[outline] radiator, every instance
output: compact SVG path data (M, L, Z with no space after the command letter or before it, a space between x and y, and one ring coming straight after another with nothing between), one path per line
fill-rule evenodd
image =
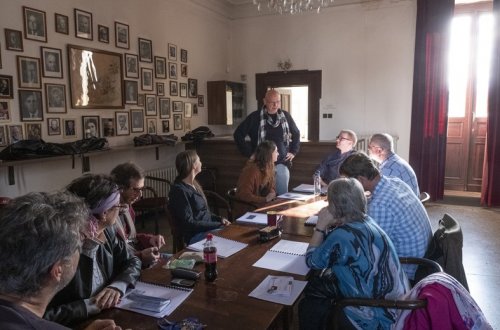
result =
M357 135L358 139L355 149L358 151L362 151L368 154L368 145L370 138L373 134L365 134L361 135ZM397 148L398 136L392 134L394 147L394 152L397 153Z
M177 174L176 168L172 167L167 168L162 168L150 170L146 171L145 175L153 177L167 180L173 183ZM170 188L168 183L147 178L145 180L145 185L153 188L157 193L159 197L168 197L168 195ZM150 191L144 190L144 197L148 198L149 197L153 197Z

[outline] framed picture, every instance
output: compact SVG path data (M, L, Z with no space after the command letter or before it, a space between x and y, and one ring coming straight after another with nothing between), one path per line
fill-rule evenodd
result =
M186 131L190 131L191 129L191 120L186 118L184 120L184 130Z
M92 109L123 108L123 91L122 58L121 54L72 45L68 45L68 59L70 71L69 75L71 103L71 107L83 109L88 108Z
M147 124L147 133L150 134L157 134L157 125L156 118L146 118Z
M19 88L41 88L40 65L40 59L32 57L22 56L18 55L17 60L18 82Z
M185 64L181 64L181 76L184 77L188 77L188 66Z
M128 49L130 48L129 37L129 25L123 23L117 22L115 22L115 46L119 48Z
M19 124L17 125L9 125L7 126L8 142L9 144L13 144L22 140L24 140L23 127L23 126Z
M139 78L138 61L138 55L128 54L127 53L123 56L125 56L125 76L128 78Z
M99 121L99 116L82 116L82 130L84 138L89 138L100 137Z
M170 121L168 120L163 120L161 121L162 133L169 133L170 131L170 126L169 128L170 124L169 126Z
M177 46L169 43L168 46L168 59L174 61L178 60L177 59Z
M204 95L198 95L198 106L200 107L204 107Z
M131 117L132 124L131 127L131 131L134 133L140 132L144 132L144 111L141 109L131 109L130 113Z
M187 97L187 84L185 83L179 83L180 97Z
M191 98L197 98L198 89L197 88L197 79L188 79L188 97Z
M92 19L92 13L78 9L74 9L75 29L75 37L91 40L93 40Z
M4 98L12 99L13 97L13 80L12 76L8 75L0 75L0 99L6 99Z
M145 104L145 95L143 94L138 94L137 103L138 106L144 106Z
M6 100L0 100L0 123L9 122L11 121L11 116L10 101Z
M178 96L178 83L175 81L170 81L170 87L169 85L170 92L170 96Z
M41 140L42 124L40 123L26 123L25 126L26 138L29 140Z
M161 79L165 79L167 78L166 67L166 58L164 57L155 56L154 58L155 62L155 78Z
M43 65L42 66L42 73L44 77L57 78L63 78L63 70L62 57L62 53L60 49L45 47L41 47L41 56Z
M197 116L198 114L198 107L196 103L192 104L192 112L193 116Z
M5 46L7 50L18 51L23 51L23 39L22 32L17 30L7 29L5 29Z
M192 104L188 102L187 101L184 105L184 110L185 110L184 112L185 118L191 118L192 116Z
M98 25L98 41L101 42L105 43L109 43L109 28L106 26L102 25Z
M182 114L173 114L174 126L174 130L182 130L183 128L183 121Z
M55 31L58 33L69 35L69 18L68 16L56 13L55 14Z
M153 91L153 69L147 68L141 68L141 86L142 90L149 91Z
M43 11L23 6L24 30L24 35L26 39L34 40L36 41L47 42L46 16L45 12Z
M124 91L125 97L125 104L137 104L138 90L138 81L126 80L124 82L125 93Z
M61 135L61 119L59 118L47 118L47 131L49 136L54 135Z
M177 79L177 63L168 62L169 70L169 78L172 79Z
M102 136L105 137L112 137L116 135L115 132L115 119L113 118L101 118Z
M145 111L146 116L155 116L157 115L156 104L156 96L154 95L148 95L148 93L145 97L146 101L146 113Z
M182 112L184 108L183 107L183 102L181 101L173 101L172 104L172 109L173 107L172 111L175 112Z
M77 137L76 130L76 120L74 119L63 119L63 138L75 138Z
M43 119L42 94L41 91L29 90L24 90L18 89L19 95L20 115L21 121L42 121Z
M183 49L181 49L180 52L180 61L184 63L187 63L188 61L188 54L187 50Z
M156 83L156 87L157 95L160 96L165 96L165 84L160 82L158 82Z
M170 99L168 98L159 98L159 102L160 116L161 119L170 119Z
M6 126L0 126L0 147L4 147L7 146L8 142L7 141Z
M45 91L46 109L47 113L67 113L66 98L66 89L65 91L66 86L63 84L53 84L45 83Z
M117 111L116 113L115 111L115 117L117 125L116 130L116 135L118 136L125 135L129 135L130 133L130 125L129 114L130 113L126 112Z
M0 44L0 70L2 67L2 62L1 47L1 42Z
M142 62L147 62L152 63L153 59L152 54L152 44L151 40L140 38L138 38L139 44L139 60Z

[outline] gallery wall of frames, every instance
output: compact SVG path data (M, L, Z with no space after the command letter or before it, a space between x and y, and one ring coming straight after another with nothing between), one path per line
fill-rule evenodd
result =
M205 97L198 92L199 81L190 69L190 54L188 48L167 40L158 45L137 31L128 22L118 21L106 25L94 20L93 13L82 8L74 8L70 11L50 12L41 7L19 6L18 18L22 20L22 28L15 26L4 26L0 33L4 34L3 45L0 41L0 148L24 139L41 139L59 142L95 137L106 137L111 142L114 137L129 136L131 145L133 137L142 134L173 134L180 136L191 129L191 118L205 107ZM7 74L2 61L7 57L14 57L16 74ZM51 38L55 35L66 38L64 43L51 44Z

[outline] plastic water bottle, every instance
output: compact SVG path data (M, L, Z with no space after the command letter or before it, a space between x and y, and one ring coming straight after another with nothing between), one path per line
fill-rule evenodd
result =
M316 174L315 173L313 181L314 189L314 195L320 195L321 193L321 183L320 176Z
M203 250L205 265L205 277L206 281L211 282L215 281L217 277L217 250L212 240L213 236L211 233L208 233L206 239Z

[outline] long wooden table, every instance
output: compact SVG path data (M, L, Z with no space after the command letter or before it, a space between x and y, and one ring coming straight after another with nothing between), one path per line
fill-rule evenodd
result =
M216 233L220 236L249 244L246 248L227 258L218 258L218 279L213 283L206 283L203 277L197 283L192 294L167 318L171 320L179 321L188 317L195 317L212 329L273 329L289 328L293 308L257 299L247 296L251 291L257 287L267 275L282 275L286 273L251 266L264 255L279 240L275 239L262 244L258 239L258 226L233 224ZM119 309L110 309L99 314L95 318L110 318L123 328L142 329L158 329L156 319L143 315ZM282 238L297 241L308 242L312 233L313 228L304 226L305 217L285 216L283 220L283 231ZM141 272L141 281L168 285L171 279L170 271L161 267L154 267ZM286 211L291 210L295 207L300 207L319 199L318 197L306 203L302 202L277 200L267 207L259 210L263 212L269 210ZM204 271L204 264L194 267L199 271ZM293 275L295 279L304 280L304 276Z

